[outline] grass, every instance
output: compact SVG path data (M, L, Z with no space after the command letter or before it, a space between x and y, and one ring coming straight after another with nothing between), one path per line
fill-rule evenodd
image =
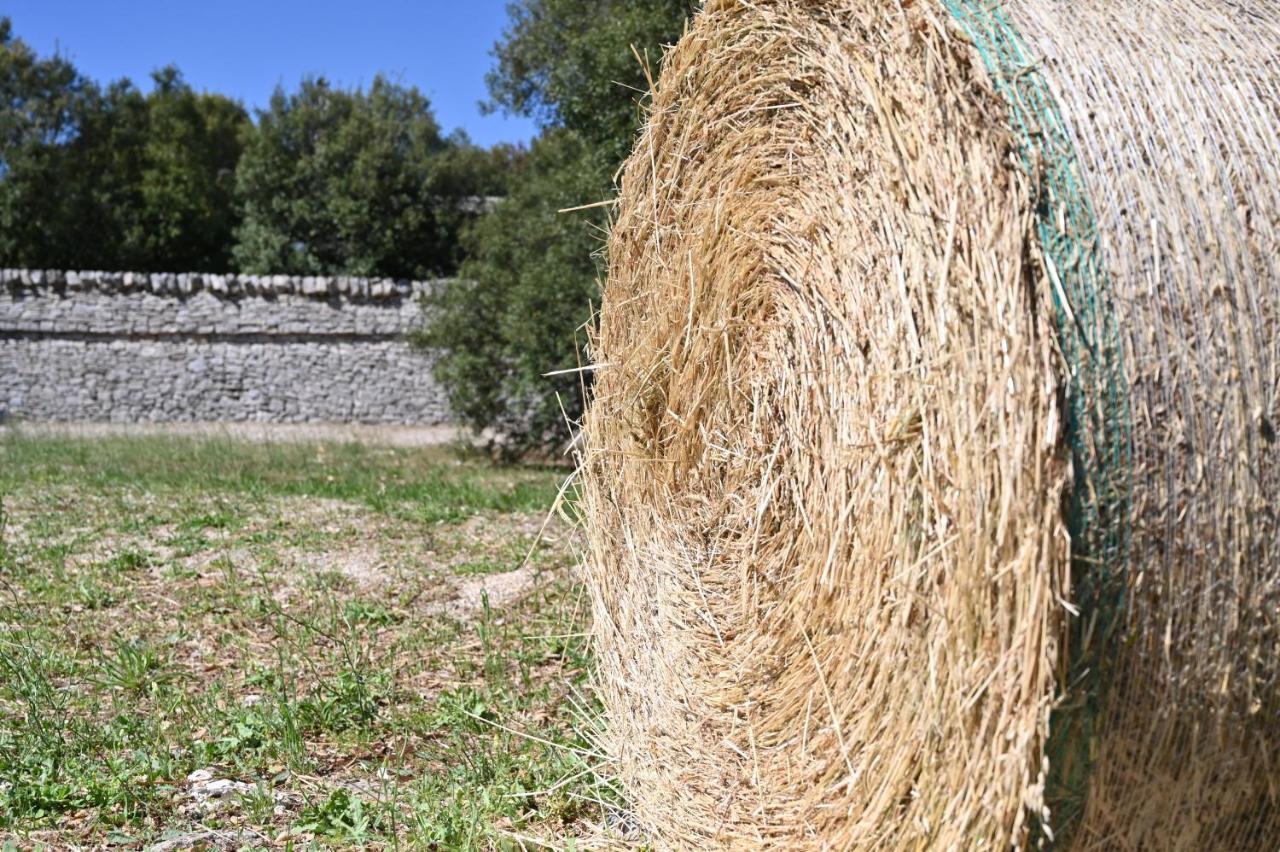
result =
M594 713L583 690L588 664L580 596L570 577L570 533L560 529L522 565L562 476L557 470L497 467L451 452L321 444L260 444L165 438L71 440L11 433L0 441L0 834L18 846L143 848L160 841L218 832L243 848L357 847L419 849L519 848L524 837L562 846L600 835L614 802L583 735Z

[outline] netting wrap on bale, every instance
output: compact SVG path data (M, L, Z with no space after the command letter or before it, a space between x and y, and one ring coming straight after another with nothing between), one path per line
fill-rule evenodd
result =
M1045 0L710 0L664 63L647 124L624 171L594 354L598 369L583 436L582 496L607 742L638 820L660 844L837 848L1005 848L1053 841L1079 849L1249 849L1280 843L1280 533L1276 427L1280 412L1280 2Z

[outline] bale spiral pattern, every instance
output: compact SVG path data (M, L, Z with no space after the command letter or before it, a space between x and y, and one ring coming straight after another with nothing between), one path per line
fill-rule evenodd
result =
M641 823L670 845L806 845L818 848L998 848L1056 836L1078 848L1242 848L1280 835L1280 566L1275 429L1280 373L1279 3L1009 1L1001 4L963 0L711 0L666 60L647 125L624 172L594 353L599 368L585 426L582 497L608 743Z

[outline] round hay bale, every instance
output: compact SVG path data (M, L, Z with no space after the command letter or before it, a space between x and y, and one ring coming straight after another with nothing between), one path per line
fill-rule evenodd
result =
M623 175L594 352L597 372L582 445L582 499L608 749L639 821L661 844L838 848L1006 848L1054 838L1076 849L1248 849L1280 839L1280 534L1276 435L1280 378L1280 3L926 0L710 0L664 63L649 119Z

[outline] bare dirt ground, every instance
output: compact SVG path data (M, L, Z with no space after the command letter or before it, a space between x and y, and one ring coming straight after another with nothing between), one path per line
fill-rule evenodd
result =
M189 438L205 438L260 442L314 442L355 443L404 448L440 446L468 440L467 431L454 426L422 426L370 424L309 423L224 423L202 422L145 423L78 422L23 422L0 425L0 438L14 431L37 436L91 439L106 437L163 436Z

